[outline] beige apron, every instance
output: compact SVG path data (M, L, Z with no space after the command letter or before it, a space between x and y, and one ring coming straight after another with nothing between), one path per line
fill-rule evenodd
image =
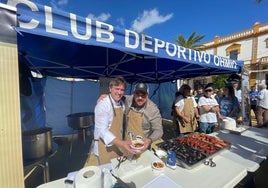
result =
M182 111L182 115L190 118L190 122L189 123L185 123L182 119L179 119L179 125L180 133L185 133L192 132L196 131L197 127L197 121L195 117L194 109L194 105L193 100L192 98L187 98L185 99L184 100L184 107Z
M102 139L99 139L98 146L99 158L100 164L110 163L112 159L123 155L123 153L119 150L117 146L113 145L107 148ZM110 130L115 136L116 137L121 139L122 138L123 112L123 107L114 109L114 115L111 127L110 126Z
M144 138L145 136L143 132L142 126L143 114L143 113L136 112L133 110L131 108L127 114L127 119L126 136L126 140L130 140L130 137L128 135L129 132L133 132L135 136L139 135L143 137Z

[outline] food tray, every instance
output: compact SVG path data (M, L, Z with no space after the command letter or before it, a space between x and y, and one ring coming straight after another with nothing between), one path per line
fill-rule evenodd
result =
M164 150L171 150L175 152L177 157L177 163L178 165L187 169L192 169L198 166L203 163L205 159L214 157L214 156L218 154L222 151L230 148L231 144L219 138L209 135L207 135L203 133L193 133L186 136L180 137L162 142L157 144L158 147Z
M244 132L249 129L249 126L239 126L241 127L237 127L234 129L225 129L227 130L231 133L235 134L239 134L239 135L243 133Z
M181 144L174 139L159 143L158 142L157 146L162 149L168 151L166 150L171 150L175 152L176 154L177 160L177 164L182 167L189 169L191 169L198 165L197 162L202 161L207 157L205 154L204 154L199 150L193 148L185 144ZM186 151L188 152L183 152ZM189 160L186 160L187 159Z

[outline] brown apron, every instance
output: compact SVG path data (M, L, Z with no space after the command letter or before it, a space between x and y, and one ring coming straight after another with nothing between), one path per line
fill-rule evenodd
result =
M126 140L130 140L130 137L128 135L129 132L133 132L135 136L139 135L143 137L144 138L145 136L143 132L142 126L143 114L143 113L136 112L133 110L131 108L127 114L127 119L126 136Z
M98 148L100 165L101 164L111 163L111 159L115 158L119 156L122 156L123 154L118 148L117 146L113 145L107 148L102 139L99 139L98 144ZM122 135L123 113L123 107L114 109L114 115L111 127L110 126L110 130L115 136L116 137L122 139Z
M197 121L195 117L194 109L194 105L193 100L192 98L187 98L185 99L184 100L184 107L182 111L182 115L190 118L190 122L188 123L185 122L181 119L179 119L179 125L180 133L185 133L192 132L196 131L197 127Z

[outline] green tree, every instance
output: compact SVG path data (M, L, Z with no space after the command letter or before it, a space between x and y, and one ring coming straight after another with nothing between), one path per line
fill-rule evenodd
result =
M212 76L212 81L214 84L214 88L224 88L226 86L226 82L225 80L231 75L229 74L223 74L225 75Z
M178 37L175 41L177 42L177 44L183 47L192 49L196 50L200 50L201 46L199 43L201 42L201 40L206 36L204 35L197 35L196 31L195 33L194 31L187 40L182 34L178 35Z
M176 40L177 44L186 48L189 48L195 50L202 50L202 45L200 44L201 40L206 36L204 35L197 35L197 33L195 32L193 32L188 39L185 38L180 34ZM227 74L222 75L212 76L212 82L214 83L214 87L217 88L221 88L225 87L226 83L226 81L225 80L231 75Z

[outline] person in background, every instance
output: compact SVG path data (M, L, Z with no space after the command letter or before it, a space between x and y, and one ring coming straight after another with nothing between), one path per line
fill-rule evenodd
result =
M214 98L216 98L217 94L217 91L218 93L219 89L214 89L212 96Z
M200 97L199 101L198 102L199 111L200 115L199 128L198 127L199 132L209 134L213 132L215 127L215 125L217 122L217 115L219 112L220 111L218 102L217 101L212 95L213 95L213 87L212 87L209 85L207 85L204 90L204 96Z
M240 105L242 101L242 99L241 89L239 89L239 83L237 82L235 82L231 85L233 85L235 95L237 98L239 102Z
M197 131L197 122L200 118L197 107L197 104L194 98L190 95L191 89L190 85L184 84L180 87L179 91L180 95L176 98L175 109L174 108L175 112L174 115L176 116L177 120L176 120L178 123L176 128L177 130L177 136L180 136L180 134L186 134Z
M205 86L208 87L214 88L214 83L210 82L212 83L209 83ZM214 93L216 93L214 89L212 92L211 98L212 96L214 98L216 94ZM203 93L203 97L204 95L206 93Z
M257 102L257 121L258 127L264 126L267 127L268 125L268 92L266 84L260 84L258 85L259 95L257 97L258 101Z
M239 112L240 110L240 106L237 98L235 95L233 86L226 86L224 90L224 95L221 97L220 97L218 101L220 109L219 119L222 119L226 117L230 117L236 120L238 119Z
M179 136L180 133L179 132L178 117L175 109L175 105L181 98L180 96L183 94L179 91L178 90L175 94L175 98L172 104L172 108L171 115L173 117L173 121L171 122L173 122L174 136L175 137Z
M197 91L197 96L196 94L195 99L196 103L198 103L199 98L204 95L204 91L203 87L199 87Z
M256 91L256 86L254 85L255 86L251 86L251 89L249 93L250 101L250 109L253 110L256 120L257 118L256 114L257 106L256 108L257 103L257 99L258 101L257 97L259 93L257 89Z
M95 118L94 141L94 146L93 153L97 156L99 164L111 163L110 162L111 159L122 155L126 152L126 153L135 154L135 153L130 146L132 142L128 141L124 141L122 132L123 128L123 115L125 107L122 101L127 84L123 77L117 77L112 79L109 85L109 89L110 93L103 100L99 101L95 107Z
M197 103L199 98L198 95L198 90L193 90L192 95L196 101Z
M224 95L224 91L223 88L219 88L217 92L216 93L215 98L218 102L218 99Z

